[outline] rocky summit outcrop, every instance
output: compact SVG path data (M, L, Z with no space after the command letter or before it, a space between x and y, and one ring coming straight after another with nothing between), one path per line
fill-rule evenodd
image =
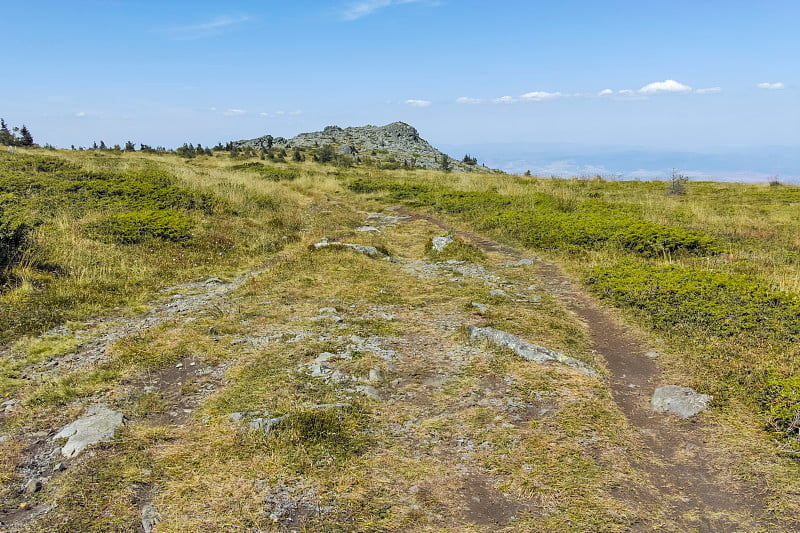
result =
M434 169L441 168L443 153L436 149L420 136L415 128L403 122L396 122L383 126L368 126L341 128L337 126L327 126L321 131L309 133L302 133L288 140L284 138L267 135L253 139L236 141L232 144L238 148L268 149L273 148L285 148L315 149L328 145L333 146L337 154L349 156L364 162L370 160L377 163L387 163L392 162L407 166ZM470 165L451 157L450 168L454 171L490 170L487 167L480 165Z

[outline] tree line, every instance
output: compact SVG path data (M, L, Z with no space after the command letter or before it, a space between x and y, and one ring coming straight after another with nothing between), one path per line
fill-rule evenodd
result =
M10 131L4 119L0 118L0 145L11 146L34 146L33 136L24 124L21 128L17 127L13 127Z

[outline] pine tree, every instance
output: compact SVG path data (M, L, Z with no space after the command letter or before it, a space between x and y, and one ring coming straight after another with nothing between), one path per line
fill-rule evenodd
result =
M34 142L33 138L30 132L24 124L20 131L20 143L19 141L20 146L33 146Z
M103 151L107 150L107 147L105 143L101 140L99 147L99 149Z
M0 118L0 145L5 145L10 146L12 145L13 137L6 124L4 119Z
M451 169L451 164L449 156L446 154L442 154L440 161L440 169L448 173Z
M131 141L127 141L125 145L124 150L127 152L134 152L135 150L135 144Z

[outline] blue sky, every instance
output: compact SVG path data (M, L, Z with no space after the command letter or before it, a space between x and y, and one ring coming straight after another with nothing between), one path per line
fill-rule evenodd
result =
M97 139L116 144L129 140L173 147L186 141L206 144L267 134L288 136L334 124L345 126L406 121L434 144L465 145L564 143L701 151L763 146L800 147L800 1L577 1L384 0L168 2L95 1L2 2L3 35L14 51L3 54L0 114L12 125L27 124L39 143L86 145Z

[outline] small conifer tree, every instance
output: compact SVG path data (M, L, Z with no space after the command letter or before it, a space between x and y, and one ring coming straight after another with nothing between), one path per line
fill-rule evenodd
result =
M451 169L451 162L449 156L446 154L442 154L442 155L440 159L440 169L445 172L449 172Z
M20 134L19 145L22 146L34 146L34 141L32 135L28 129L24 124L20 130Z

